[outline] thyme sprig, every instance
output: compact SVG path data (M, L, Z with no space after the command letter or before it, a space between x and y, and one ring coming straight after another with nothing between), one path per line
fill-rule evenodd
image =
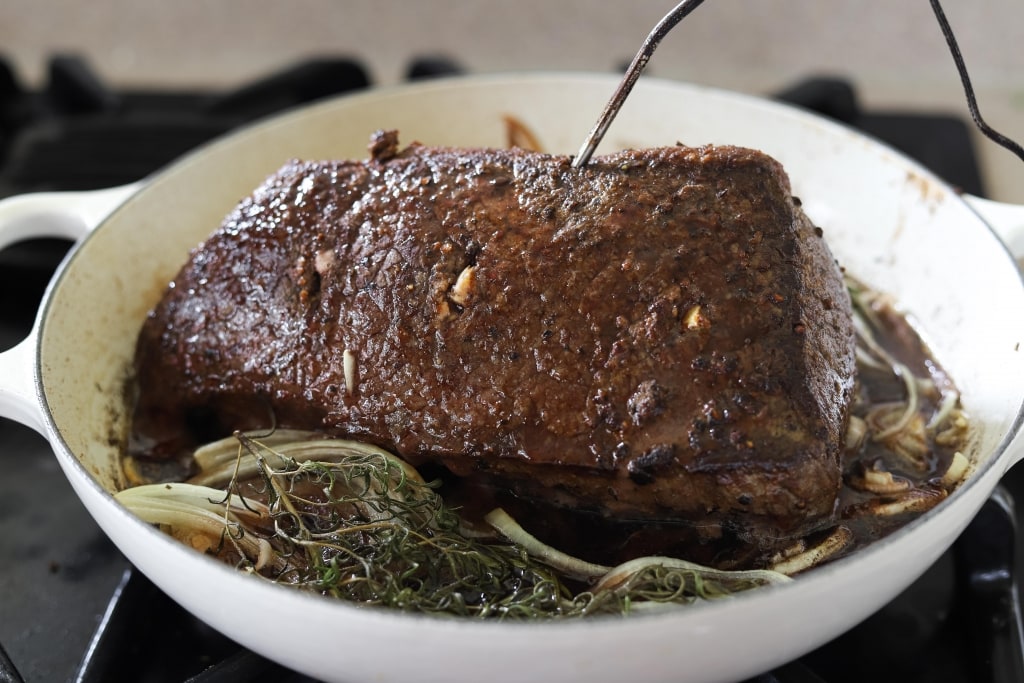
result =
M145 485L121 492L117 497L132 511L199 549L231 561L244 571L260 577L360 604L435 614L504 619L580 617L595 614L622 614L659 604L682 604L724 596L756 586L787 581L788 577L775 572L724 572L669 558L645 558L612 568L590 564L559 552L534 539L500 509L487 516L497 531L493 538L464 534L461 517L438 496L436 483L424 481L415 469L389 452L370 445L305 433L292 432L267 439L241 434L199 450L196 460L203 469L190 483ZM574 593L574 582L582 583L584 589Z

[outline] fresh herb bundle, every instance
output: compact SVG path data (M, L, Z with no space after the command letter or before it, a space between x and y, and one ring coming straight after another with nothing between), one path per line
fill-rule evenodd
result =
M686 604L700 598L716 598L759 585L789 581L785 575L770 571L725 572L670 558L642 558L614 568L591 564L563 554L535 540L499 508L485 518L496 532L487 536L470 530L437 493L437 484L424 481L415 469L397 457L374 446L307 433L282 431L264 438L241 434L200 449L195 456L203 471L188 483L151 484L123 490L117 497L128 509L197 549L235 563L242 570L263 578L358 603L428 613L484 618L525 619L624 613L662 603Z

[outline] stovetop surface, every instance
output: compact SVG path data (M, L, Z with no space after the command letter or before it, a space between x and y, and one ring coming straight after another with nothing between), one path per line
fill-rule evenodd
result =
M89 517L64 477L43 438L26 428L0 419L0 663L0 681L23 679L31 683L66 681L311 681L241 648L184 612L130 566ZM301 64L228 93L115 92L106 88L84 63L72 58L56 58L52 64L50 81L44 91L27 92L0 58L0 197L37 190L103 188L142 178L199 143L279 109L372 85L358 62L326 59ZM904 593L853 630L793 663L753 679L758 683L981 681L1012 680L1019 674L1019 635L1012 630L1016 548L1014 524L1021 513L1012 508L1012 496L1024 501L1024 472L1018 467L1003 481L1006 495L989 504L970 532ZM853 87L841 79L813 77L773 95L852 125L897 147L965 191L984 196L966 123L941 113L861 111ZM47 281L69 244L58 240L37 240L0 251L0 350L11 346L27 334ZM410 79L458 72L460 66L427 57L409 65Z

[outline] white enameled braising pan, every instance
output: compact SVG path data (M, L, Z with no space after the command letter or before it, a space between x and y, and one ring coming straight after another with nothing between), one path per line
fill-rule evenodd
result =
M642 78L598 149L725 142L758 148L782 160L806 209L847 271L894 296L919 325L926 341L957 382L977 433L970 454L976 465L968 480L939 506L883 541L782 585L660 614L551 623L491 623L422 617L321 599L243 575L181 545L128 513L110 495L121 486L118 442L127 421L121 392L141 322L188 254L241 198L289 158L364 158L369 135L378 128L397 128L403 142L466 146L505 146L507 115L529 126L547 151L573 154L618 82L615 76L550 74L462 78L378 90L338 99L274 118L204 147L139 185L93 193L23 196L0 202L0 247L23 238L62 234L79 240L51 283L29 339L0 356L0 413L43 432L80 499L124 554L158 586L204 621L258 653L318 678L343 681L476 681L573 680L728 681L750 676L801 655L858 623L912 582L953 542L1012 464L1024 455L1021 432L1024 379L1024 287L1014 257L1024 253L1024 209L961 197L917 164L853 131L774 102L672 82Z

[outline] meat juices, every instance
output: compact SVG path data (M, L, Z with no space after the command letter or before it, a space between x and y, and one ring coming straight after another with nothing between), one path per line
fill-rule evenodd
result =
M380 444L416 464L439 463L456 475L509 487L520 494L621 518L720 524L771 539L806 533L831 519L841 484L841 453L855 378L853 317L842 276L824 240L798 206L781 165L760 152L730 146L661 148L610 154L574 171L569 158L519 150L430 148L415 143L400 151L395 131L376 134L368 161L290 162L241 203L192 255L147 321L139 337L136 364L138 400L131 448L133 455L158 459L181 458L196 442L269 425L320 430Z

